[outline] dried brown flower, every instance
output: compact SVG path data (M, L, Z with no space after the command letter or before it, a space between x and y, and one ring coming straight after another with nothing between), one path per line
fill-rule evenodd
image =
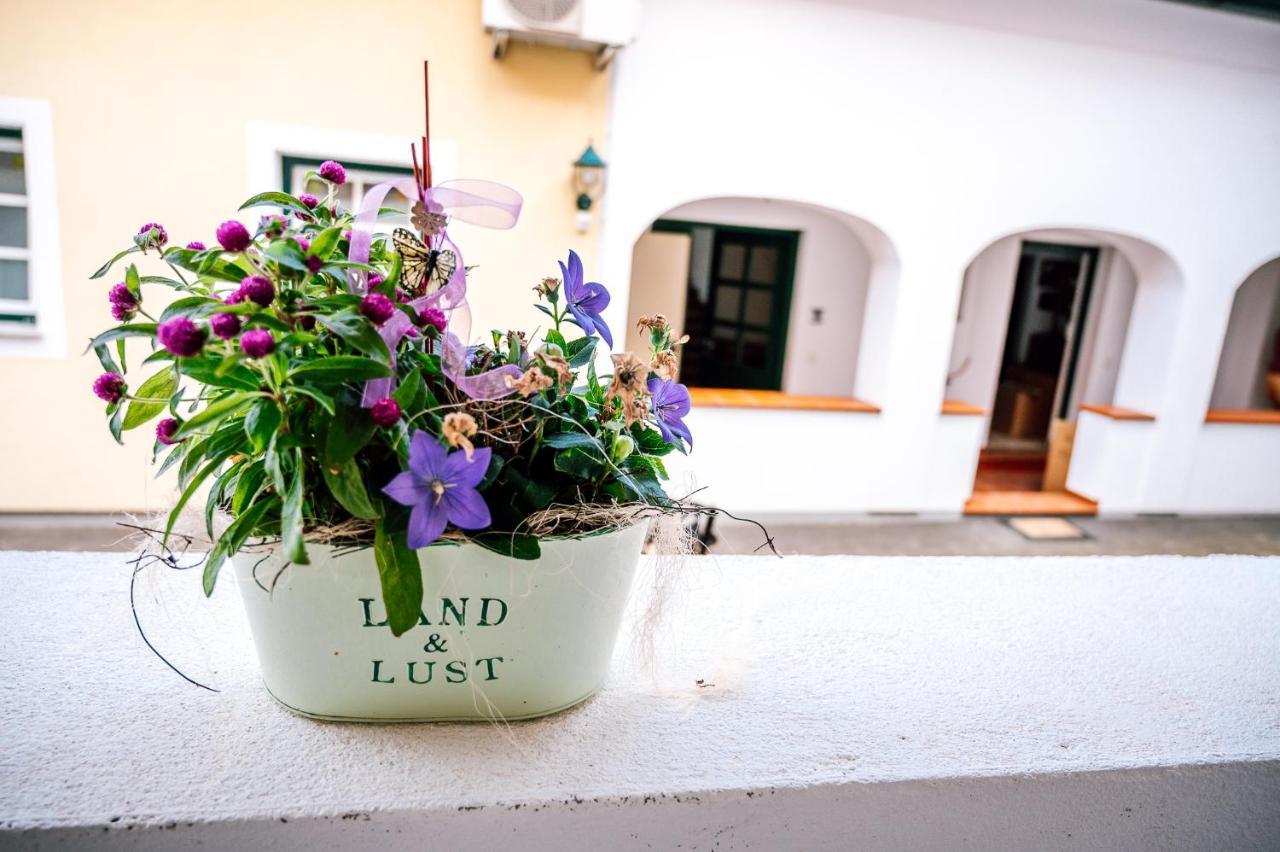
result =
M541 283L533 288L535 293L540 296L549 295L557 291L561 284L560 279L553 277L548 277L543 279Z
M524 397L528 397L539 391L550 387L553 383L552 378L536 367L530 367L516 380L509 375L504 378L506 386L510 388L514 388Z
M638 320L637 325L638 331L643 331L649 329L660 331L666 331L669 327L668 322L665 316L661 314L656 314L651 316L643 316Z
M678 360L674 352L668 349L655 353L651 365L651 369L661 378L665 380L670 380L675 378L678 367Z
M452 412L444 416L442 427L442 433L448 443L455 448L462 448L468 461L472 459L474 447L469 439L477 433L478 427L474 418L466 412Z
M606 412L611 412L611 402L615 397L621 400L625 425L629 426L643 419L648 409L646 382L649 370L649 366L636 357L632 352L611 355L615 372L605 394L606 404Z
M551 370L555 377L557 383L562 387L572 384L573 375L567 359L562 355L547 351L541 351L538 356L545 367Z

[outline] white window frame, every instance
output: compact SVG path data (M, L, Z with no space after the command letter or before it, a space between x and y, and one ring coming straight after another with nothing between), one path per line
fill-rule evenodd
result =
M409 146L412 139L393 135L302 126L252 120L247 127L248 157L248 184L246 196L283 187L282 158L288 156L404 167L410 162ZM456 176L456 145L449 141L432 140L431 149L433 180L438 183ZM263 209L242 212L244 224L254 226Z
M26 260L28 264L28 300L0 300L0 313L32 313L36 319L33 324L0 322L0 356L25 357L66 357L66 337L54 149L51 104L46 100L0 96L0 125L21 129L26 187L26 196L1 196L0 204L21 202L27 209L27 248L0 247L0 257Z

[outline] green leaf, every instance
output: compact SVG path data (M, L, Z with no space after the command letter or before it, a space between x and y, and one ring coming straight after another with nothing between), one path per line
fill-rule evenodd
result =
M229 370L222 370L222 360L210 357L184 358L179 361L178 368L181 373L205 385L244 391L258 390L262 384L262 379L250 369L242 365Z
M378 568L383 600L392 634L400 636L417 624L420 617L423 598L423 582L417 553L406 545L403 533L391 533L386 527L386 518L377 520L375 527L375 560Z
M139 273L135 264L130 264L127 269L125 283L128 290L136 297L141 298L141 286Z
M596 450L602 458L605 450L599 440L593 436L581 432L571 431L565 431L551 434L544 436L543 443L549 446L557 448L571 448L576 447Z
M552 328L545 333L544 337L545 343L553 344L560 347L562 351L567 351L567 344L562 334Z
M304 475L301 452L295 449L294 453L293 478L284 494L282 510L282 530L283 546L286 558L293 564L309 564L303 533L304 526L302 513L304 496Z
M575 369L585 366L593 357L598 338L592 337L582 337L569 342L566 349L566 356L570 366Z
M508 464L503 470L502 478L511 485L520 496L530 511L546 508L555 497L555 489L532 480Z
M290 372L290 378L322 383L339 383L351 381L365 381L392 375L392 371L387 365L368 358L352 356L334 356L302 364Z
M229 449L216 455L187 483L178 500L169 514L162 543L166 543L173 527L182 510L200 484L220 466L231 453Z
M86 353L90 350L109 342L120 339L139 336L154 337L157 327L157 323L135 323L118 326L100 334L91 340L85 349Z
M554 465L555 469L577 478L590 481L598 478L605 473L606 469L603 458L584 449L575 447L558 452L555 456Z
M325 438L324 457L324 467L329 468L338 468L343 466L368 444L377 428L368 410L357 406L342 406L338 410Z
M212 297L199 295L182 297L169 304L161 314L159 321L164 322L174 317L181 316L193 317L202 315L208 311L204 309L216 306L222 308L226 307L221 301ZM238 308L241 306L237 305L231 307Z
M243 513L247 504L257 497L261 490L266 476L265 464L261 459L247 465L241 472L232 495L230 510L233 515L239 515Z
M261 396L257 393L242 392L230 394L208 405L181 424L174 437L179 440L216 424L225 418L239 412Z
M121 368L116 364L109 351L105 345L100 345L93 348L104 370L118 374L122 373Z
M396 389L392 394L392 398L396 401L404 412L410 412L414 409L418 393L423 384L420 367L416 367L400 381Z
M263 252L265 256L279 264L288 268L303 272L309 272L303 259L303 254L297 246L286 240L277 240L268 244Z
M390 354L386 344L373 324L364 316L353 310L347 310L331 315L316 315L317 322L337 335L358 350L370 355L384 363L390 363Z
M108 424L110 432L117 443L123 444L122 437L122 423L125 412L125 406L122 404L115 404L111 410Z
M272 500L261 500L251 506L237 517L226 529L210 551L203 571L203 586L206 597L212 594L220 568L226 559L237 552L276 501Z
M135 245L122 251L117 254L104 264L90 276L90 280L104 277L114 264L129 254L137 252L142 249Z
M308 256L319 257L325 260L329 257L341 238L343 228L339 226L334 226L324 230L312 240L307 252Z
M378 518L378 512L369 499L359 466L353 458L340 467L332 468L327 465L323 465L323 474L330 491L339 504L355 517L372 520Z
M260 193L251 197L240 206L239 210L244 210L252 207L269 205L288 208L309 214L311 210L295 197L283 192L274 191Z
M291 386L288 390L293 393L302 395L310 398L320 405L324 410L332 416L335 412L335 403L332 397L316 389L303 386Z
M183 248L174 247L166 250L163 257L167 264L194 272L204 277L233 282L239 282L249 274L246 269L224 258L216 251L201 252Z
M271 437L279 429L282 419L280 408L270 399L260 399L249 411L244 420L244 428L246 433L253 445L255 452L260 453L264 451Z
M484 548L508 557L525 560L538 559L541 555L539 542L537 537L527 534L495 532L484 532L484 533L470 535L470 540Z
M173 368L169 367L158 372L146 380L137 391L133 393L121 428L125 431L138 427L165 409L179 385L179 376Z

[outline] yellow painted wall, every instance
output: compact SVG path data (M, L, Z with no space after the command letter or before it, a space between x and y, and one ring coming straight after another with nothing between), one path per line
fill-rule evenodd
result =
M243 0L202 3L135 0L3 0L0 31L0 95L47 99L52 103L69 353L64 359L0 359L0 511L162 510L172 501L173 480L153 480L149 462L152 435L147 426L127 434L124 449L113 443L90 385L100 369L95 357L78 354L87 338L111 324L105 291L123 275L92 282L87 277L146 221L161 221L177 245L196 238L212 244L213 231L248 196L246 123L253 120L400 135L408 142L422 133L421 60L432 60L432 137L458 145L458 176L481 177L511 184L526 197L521 223L511 232L468 230L462 245L468 263L478 265L470 286L476 329L536 326L541 315L527 307L534 282L557 271L555 260L574 246L593 270L594 236L575 233L570 165L589 137L604 138L609 75L595 72L587 53L513 44L505 60L495 63L481 25L479 0L314 0L304 5ZM374 58L357 66L350 60L361 53Z

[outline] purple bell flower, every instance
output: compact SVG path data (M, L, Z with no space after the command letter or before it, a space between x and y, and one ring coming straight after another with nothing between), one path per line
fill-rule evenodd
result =
M400 504L411 507L407 539L408 546L415 549L425 547L440 537L449 523L461 529L482 529L491 523L490 511L476 487L483 481L491 460L491 450L485 447L474 450L470 462L464 450L449 453L434 437L418 429L411 438L409 457L409 470L399 474L384 487L383 493Z
M603 285L593 282L584 282L584 275L582 263L576 252L570 250L567 267L564 262L559 262L564 283L563 288L567 307L574 320L586 335L599 334L609 347L613 346L611 331L600 315L610 302L610 294Z
M673 443L673 435L678 436L692 449L691 434L683 419L691 411L691 401L688 389L685 385L653 377L647 381L647 388L652 397L651 405L659 431L666 442Z

